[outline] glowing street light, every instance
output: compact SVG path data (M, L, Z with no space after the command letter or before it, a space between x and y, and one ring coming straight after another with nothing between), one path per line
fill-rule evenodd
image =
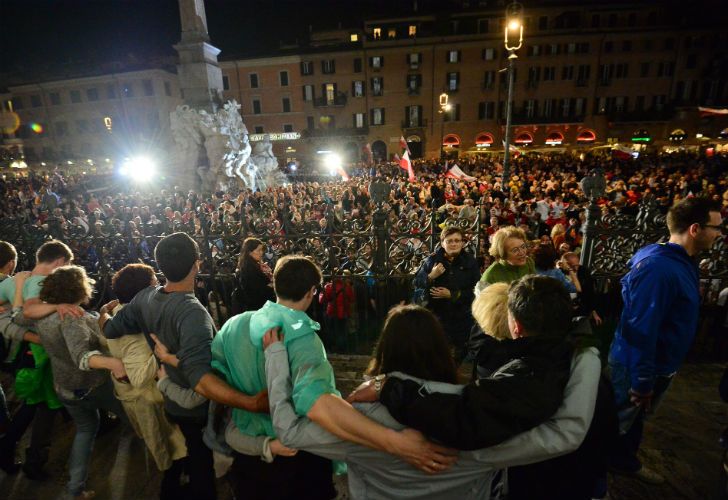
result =
M148 182L153 178L156 173L156 166L152 160L146 157L135 157L125 159L119 170L120 174L131 179L132 181L141 182Z
M449 102L449 96L446 92L439 95L439 101L440 109L438 112L442 115L440 141L440 160L444 159L444 133L445 113L449 112L452 108L452 106Z
M522 47L523 41L523 8L521 4L514 1L506 8L506 26L504 32L504 43L505 49L509 52L508 61L508 93L506 113L506 124L505 131L503 171L503 187L506 197L510 195L508 186L510 178L510 153L512 110L514 79L514 66L517 56L515 52Z

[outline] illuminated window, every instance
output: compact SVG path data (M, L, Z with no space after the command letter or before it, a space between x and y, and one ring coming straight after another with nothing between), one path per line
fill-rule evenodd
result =
M408 36L412 37L416 36L417 32L417 27L414 25L410 25L408 28Z
M393 39L396 38L396 29L392 28L389 28L388 31L388 37L389 39Z
M357 33L354 33L350 34L350 41L353 42L357 42L359 41L359 37Z
M381 28L374 28L373 31L373 37L376 41L377 40L381 39Z

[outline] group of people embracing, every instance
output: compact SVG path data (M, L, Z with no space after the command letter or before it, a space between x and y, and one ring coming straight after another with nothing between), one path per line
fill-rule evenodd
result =
M333 370L318 334L319 324L306 314L323 283L320 268L308 257L292 254L279 259L271 276L275 299L229 319L219 330L194 293L201 262L199 245L184 232L162 237L155 250L155 260L166 281L160 286L151 267L132 263L115 274L113 288L119 300L104 305L96 315L80 308L90 297L90 280L81 268L71 265L72 255L61 242L48 242L38 251L38 266L36 300L25 283L21 301L14 295L20 276L7 278L15 305L22 303L22 316L36 322L17 331L16 341L39 341L49 360L55 394L77 424L69 463L69 495L84 499L94 495L85 485L101 409L108 409L131 422L164 472L160 498L217 498L213 450L233 459L227 475L236 498L336 498L332 474L348 470L349 494L354 499L424 498L588 499L606 485L607 452L618 436L615 398L605 377L588 317L575 316L570 291L556 278L532 274L528 249L515 233L494 239L493 250L514 258L498 260L484 275L480 295L473 295L479 278L472 257L462 251L464 235L458 229L444 229L440 248L418 271L414 284L428 291L427 305L400 305L389 310L367 372L369 379L344 400L337 390ZM464 378L458 368L467 336L478 339L472 376ZM55 247L51 261L43 252ZM629 356L619 359L630 368Z

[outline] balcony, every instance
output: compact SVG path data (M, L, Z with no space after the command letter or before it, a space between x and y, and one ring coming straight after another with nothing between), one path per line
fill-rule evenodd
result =
M333 100L329 100L326 96L316 97L313 101L313 107L344 107L347 103L347 97L346 93L342 92L337 92Z
M621 111L623 112L614 111L606 113L610 122L643 122L664 121L668 121L674 117L675 111L673 107L667 105L660 109L654 109L639 111Z
M369 132L368 126L357 128L353 127L345 128L325 128L307 129L302 132L302 137L307 138L341 137L347 137L366 136Z
M573 115L563 116L554 112L552 116L543 116L539 114L536 114L532 116L528 116L525 112L518 112L514 111L512 117L512 125L519 125L541 124L564 123L579 123L583 121L584 117L583 115ZM505 124L505 119L502 119L500 123Z
M427 127L428 122L427 119L420 119L419 121L413 120L405 120L401 122L401 128L406 129L414 129L423 128Z
M413 96L419 96L420 94L421 88L419 87L407 87L407 91L408 95Z

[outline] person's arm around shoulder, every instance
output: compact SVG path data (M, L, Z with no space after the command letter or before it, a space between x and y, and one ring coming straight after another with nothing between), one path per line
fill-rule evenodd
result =
M571 375L564 390L564 400L555 414L548 420L536 427L495 446L472 452L472 456L479 461L497 468L516 466L539 462L575 451L582 443L591 424L594 414L601 369L601 364L597 349L589 348L577 353L572 363Z
M360 413L338 395L330 393L321 393L305 412L307 416L326 430L342 439L395 455L426 472L433 473L445 470L456 460L454 451L434 444L426 440L422 434L412 429L406 429L402 431L394 431L371 420Z
M84 319L71 319L67 318L61 322L61 330L66 346L71 357L76 365L80 370L87 371L94 369L104 369L109 370L116 380L126 380L126 372L123 363L119 359L104 355L101 351L91 348L91 338L95 333Z

